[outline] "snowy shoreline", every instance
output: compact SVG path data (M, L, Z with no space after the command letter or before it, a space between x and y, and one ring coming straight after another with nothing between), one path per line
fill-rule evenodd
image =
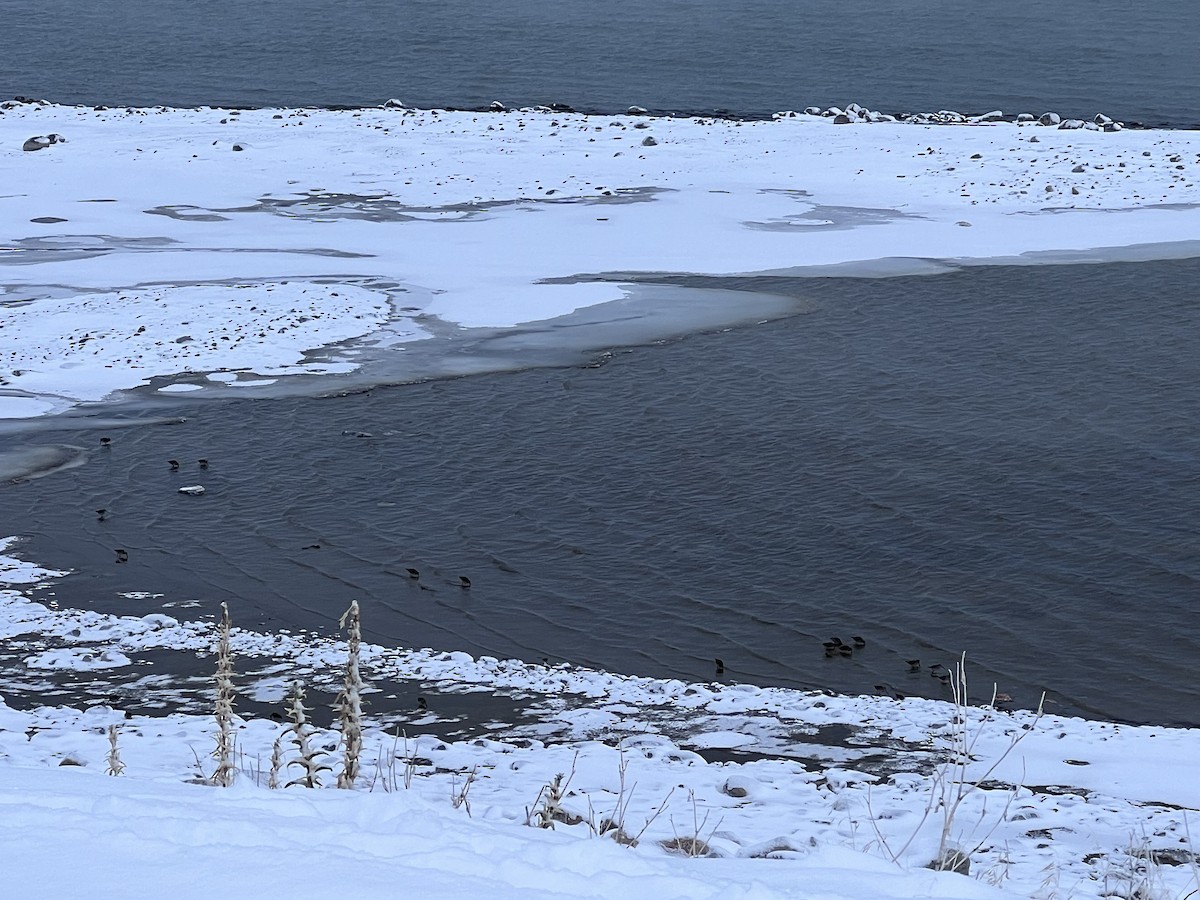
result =
M363 646L362 664L369 683L405 680L440 691L516 690L534 699L535 725L494 724L492 737L454 743L441 738L436 708L379 719L388 702L369 692L364 775L351 803L344 792L265 788L267 761L281 726L267 718L236 719L241 776L229 791L182 783L211 773L212 717L152 710L155 693L170 694L168 672L145 677L146 705L122 708L98 698L82 708L43 706L21 711L0 702L0 797L5 845L34 847L60 827L64 803L79 815L68 843L81 860L109 859L108 872L127 872L141 856L134 846L175 859L192 844L192 817L214 821L206 846L222 845L221 829L249 814L268 840L227 850L235 871L264 865L264 853L304 856L306 830L323 855L347 827L372 847L354 880L373 885L381 866L400 866L422 896L456 896L471 885L489 896L594 896L583 883L591 871L635 891L645 877L669 878L668 896L1129 896L1148 885L1152 896L1177 897L1198 886L1191 829L1200 816L1200 782L1194 777L1200 730L1121 725L929 700L833 696L745 685L693 684L428 651ZM212 621L186 621L158 613L126 618L55 607L52 572L12 556L17 543L5 538L0 578L21 590L0 590L0 634L35 672L102 672L131 664L130 656L150 648L184 649L211 660L216 637ZM278 702L291 679L335 681L345 660L345 641L235 630L232 642L239 669L239 693ZM937 851L939 823L925 812L963 732L955 724L964 713L971 742L967 778L985 778L983 787L968 792L951 838L971 854L971 878L923 869ZM568 819L549 832L525 826L543 788L558 773L571 774L562 806ZM626 829L641 832L638 849L621 848L594 833L598 822L623 804ZM45 849L28 853L10 874L23 884L48 876ZM693 860L668 853L681 836L700 835L716 860ZM316 741L336 771L339 735L318 708ZM109 726L117 726L125 773L105 778ZM399 835L434 834L419 865L395 844ZM706 762L705 750L755 750L746 762ZM64 896L78 888L83 867L50 875ZM120 897L121 879L86 880L97 897ZM178 859L174 866L205 883L202 858ZM471 775L469 811L450 802ZM492 867L505 852L522 856L510 869ZM122 837L130 827L140 835L133 846ZM528 863L550 853L555 865Z
M677 274L878 275L941 271L964 264L1077 262L1200 255L1200 133L1185 131L1104 131L985 121L953 126L886 123L836 125L833 118L800 114L756 121L640 115L600 116L542 110L477 113L399 108L349 110L107 109L11 104L0 115L0 174L14 189L0 200L0 418L48 415L140 385L197 396L266 395L295 383L312 392L477 371L513 363L464 346L474 334L537 334L532 354L552 354L564 341L593 350L784 314L777 298L718 297L702 289L637 285L638 277ZM44 326L65 316L76 320L69 335ZM21 149L39 135L42 149Z

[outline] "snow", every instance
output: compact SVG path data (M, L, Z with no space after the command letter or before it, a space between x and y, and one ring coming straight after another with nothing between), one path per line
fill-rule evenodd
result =
M744 291L696 301L696 289L632 284L637 273L792 274L935 272L952 265L998 260L1023 263L1184 256L1200 253L1200 135L1186 131L1089 131L990 121L951 127L894 123L836 125L826 118L795 115L762 122L568 114L534 110L482 113L403 109L353 110L96 109L35 104L5 104L0 113L0 180L11 187L0 201L0 417L37 417L167 377L183 386L157 385L196 399L226 391L277 391L295 375L327 382L349 377L424 377L446 371L476 371L504 364L486 353L472 365L461 361L464 334L499 329L529 348L524 325L543 322L532 348L583 339L593 349L780 314L776 307L747 309ZM19 149L30 136L55 133L68 139L34 152ZM399 357L420 343L426 355L396 376ZM558 323L588 325L586 340Z
M1016 123L835 125L827 118L788 115L766 122L565 114L546 111L115 109L0 103L0 418L40 417L141 389L185 399L448 373L505 364L490 350L470 361L470 334L502 335L510 352L594 349L788 313L788 301L763 295L636 283L644 274L934 274L960 265L1168 258L1200 255L1200 137L1195 132L1066 130ZM844 697L746 685L689 683L411 648L364 645L360 656L368 681L432 695L427 709L403 709L383 687L370 689L363 777L354 791L268 788L269 759L281 726L265 716L237 719L240 775L230 789L208 787L214 728L206 689L170 670L171 653L210 658L217 638L199 600L130 591L148 613L122 617L58 607L53 582L71 576L20 558L18 539L0 539L0 830L8 894L109 899L141 892L151 876L156 896L246 898L294 890L430 897L1180 897L1200 888L1190 828L1200 819L1200 731L1119 724L991 708L985 687L966 707L915 698ZM347 647L320 635L234 631L240 698L279 705L295 679L336 692ZM486 738L442 739L458 722L439 712L436 697L459 692L522 698L528 719L479 724ZM970 875L926 869L941 848L942 802L966 790L946 838L971 857ZM12 477L77 464L69 447L4 458ZM567 780L562 819L550 830L527 825L557 773ZM338 769L338 735L318 709L316 743ZM109 726L117 726L124 774L106 776ZM713 856L693 859L669 850L698 836ZM617 819L636 848L599 833L604 819ZM54 133L67 139L23 152L29 137ZM68 687L85 700L52 705Z
M370 694L363 774L354 791L268 787L271 752L283 726L267 717L235 718L240 775L229 789L201 783L213 770L214 721L167 671L141 678L124 709L100 681L82 707L13 703L37 672L85 673L103 665L134 668L145 651L180 650L211 659L217 636L212 621L178 619L161 612L122 617L58 607L52 597L57 574L18 559L19 541L7 538L0 568L24 573L22 590L0 590L0 638L21 656L0 669L0 840L6 848L6 888L15 895L125 897L153 871L156 893L182 897L275 895L294 882L309 892L352 890L357 896L465 897L818 897L822 898L1182 896L1200 886L1190 829L1200 820L1200 731L1109 723L927 700L837 696L743 685L690 683L367 644L360 653L368 683L411 683L426 692L517 691L533 701L531 722L490 724L487 737L446 741L435 695L427 710L399 711L376 689ZM232 636L239 695L278 704L292 680L337 685L347 646L334 638L235 630ZM972 783L949 830L949 845L970 853L969 875L926 869L939 850L942 816L930 804ZM566 786L554 829L530 827L548 784L561 772ZM336 774L340 750L329 711L316 709L314 742ZM123 775L107 776L110 725L117 729ZM741 744L754 753L730 762L710 761L702 753ZM712 855L698 859L669 850L698 836ZM638 844L625 847L600 830L611 819ZM145 597L166 609L176 605L164 596ZM295 753L285 744L284 778Z

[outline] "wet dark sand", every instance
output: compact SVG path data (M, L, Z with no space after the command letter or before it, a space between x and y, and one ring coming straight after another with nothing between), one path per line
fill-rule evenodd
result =
M928 279L711 282L803 295L809 312L790 319L616 353L600 368L540 369L387 388L339 398L157 404L154 415L187 415L183 424L0 436L4 450L55 444L87 448L87 464L0 490L0 532L26 535L26 557L74 573L55 588L61 604L124 613L159 612L161 603L199 600L184 616L210 614L225 600L242 627L331 630L351 597L361 600L369 640L642 673L711 680L716 656L726 661L724 679L861 693L885 682L901 693L947 696L926 670L910 675L905 659L948 664L968 650L977 695L993 683L1028 706L1047 688L1055 710L1135 721L1200 725L1197 523L1200 519L1200 310L1194 298L1200 263L1186 261L1133 265L980 269ZM867 640L851 658L825 659L821 642L833 635ZM117 597L134 589L165 594L152 602ZM177 487L201 483L203 497L180 496Z

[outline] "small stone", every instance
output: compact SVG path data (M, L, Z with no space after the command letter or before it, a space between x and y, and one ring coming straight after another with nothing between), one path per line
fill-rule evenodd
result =
M1045 193L1052 193L1056 190L1053 185L1047 184L1045 187Z
M651 136L646 136L641 143L643 147L644 146L656 146L658 143L655 138Z
M1072 170L1073 173L1078 174L1085 172L1085 167L1082 165L1076 165Z
M1071 191L1072 195L1074 195L1079 196L1080 192L1078 188L1073 186Z

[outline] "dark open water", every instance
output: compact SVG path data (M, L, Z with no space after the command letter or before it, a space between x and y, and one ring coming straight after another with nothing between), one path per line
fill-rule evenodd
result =
M509 2L418 0L258 0L234 3L187 0L124 0L112 2L0 0L4 39L0 62L0 96L31 95L68 103L216 105L376 104L390 97L425 106L566 102L582 109L612 112L634 103L661 110L697 111L724 108L747 114L855 101L890 112L951 108L969 112L1054 110L1081 116L1103 111L1122 120L1200 126L1200 18L1191 0L1005 0L652 0L513 0Z
M714 656L726 660L729 679L861 692L884 680L902 691L939 696L944 689L926 674L906 675L905 658L950 664L960 650L970 651L977 691L993 680L1025 705L1047 687L1060 710L1138 721L1200 723L1200 260L1139 264L978 269L943 276L873 280L712 280L714 287L768 289L804 297L803 312L780 321L619 352L601 367L540 369L387 388L343 398L197 402L155 408L189 416L184 425L7 436L9 448L60 442L91 448L87 465L0 490L0 532L28 534L27 554L45 565L77 569L57 590L63 603L141 613L157 606L115 598L116 591L162 591L163 600L229 601L241 626L328 628L352 596L362 599L368 634L383 642L576 663L644 674L711 678ZM857 634L869 643L851 659L824 659L821 641ZM199 481L209 489L201 498L179 496L176 487ZM129 549L129 564L114 564L114 547ZM107 452L96 446L102 432L115 438Z

